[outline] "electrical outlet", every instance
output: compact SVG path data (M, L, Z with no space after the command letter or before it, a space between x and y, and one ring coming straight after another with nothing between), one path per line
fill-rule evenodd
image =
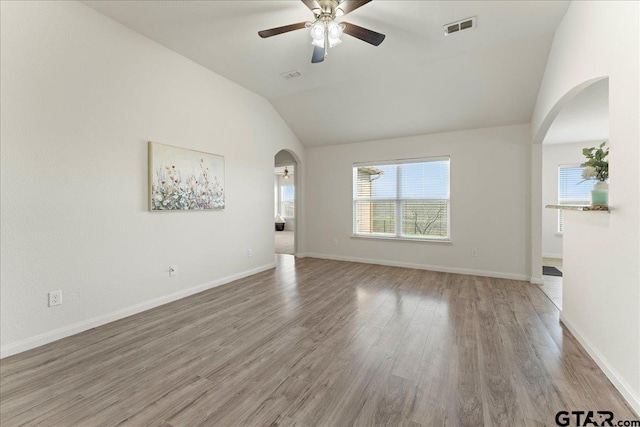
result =
M477 250L478 249L474 248L472 249L471 250L471 256L473 257L477 257L478 253L477 254Z
M169 276L172 277L176 276L178 274L177 269L177 265L171 265L169 268Z
M60 290L56 290L58 291L53 291L48 293L48 303L49 307L50 307L63 304L62 303L62 291Z
M333 244L336 246L340 245L339 244L339 240L336 238L333 239Z
M248 258L252 258L253 256L253 251L251 248L247 250L247 256Z

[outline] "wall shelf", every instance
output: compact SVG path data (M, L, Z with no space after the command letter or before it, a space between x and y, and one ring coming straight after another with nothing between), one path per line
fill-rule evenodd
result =
M552 209L567 210L582 211L605 212L610 212L609 206L593 205L546 205L546 208Z

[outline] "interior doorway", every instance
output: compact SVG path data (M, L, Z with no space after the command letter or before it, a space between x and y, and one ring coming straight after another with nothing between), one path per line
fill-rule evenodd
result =
M581 151L585 148L595 147L609 139L609 91L608 78L603 78L583 88L560 110L546 133L542 142L542 256L543 271L541 289L559 309L562 309L563 297L563 257L564 210L544 209L545 205L587 205L591 204L590 193L596 181L583 178L583 169L581 165L586 159Z
M297 197L297 174L298 165L294 156L288 150L282 150L276 154L274 164L274 250L276 254L291 255L295 255L296 251L297 219L296 205Z

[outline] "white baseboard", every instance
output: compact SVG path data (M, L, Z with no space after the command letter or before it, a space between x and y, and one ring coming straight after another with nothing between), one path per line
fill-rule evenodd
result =
M574 336L604 373L639 417L640 417L640 396L635 395L632 389L626 381L610 366L608 362L583 334L566 319L562 311L560 314L560 320Z
M329 254L307 253L306 257L343 261L382 265L417 269L451 273L471 275L525 281L529 281L530 277L523 274L490 271L451 267L446 267L434 265L411 263L395 261L375 259L352 257L342 256Z
M559 259L563 259L563 255L562 254L548 253L543 253L542 256L544 258Z
M532 277L531 276L530 281L531 284L542 285L544 284L543 279L542 277Z
M253 269L229 276L190 288L134 305L114 312L99 316L76 323L4 346L0 351L0 358L5 358L58 340L144 311L175 301L200 292L219 286L271 269L275 267L275 263L271 263Z

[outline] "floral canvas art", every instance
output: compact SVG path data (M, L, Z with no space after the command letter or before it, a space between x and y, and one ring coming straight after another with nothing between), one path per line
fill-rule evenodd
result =
M224 209L225 205L224 182L224 157L217 155L151 142L149 142L150 211L175 210L203 210Z

